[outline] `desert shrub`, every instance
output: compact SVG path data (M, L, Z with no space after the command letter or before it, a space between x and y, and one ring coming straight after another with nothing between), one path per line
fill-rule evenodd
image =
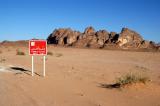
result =
M64 55L61 53L54 53L50 51L49 52L48 50L47 55L53 56L53 55L57 57L60 57Z
M6 61L6 59L4 58L0 58L0 63L2 63Z
M148 77L143 74L135 74L130 73L123 75L118 78L117 79L115 83L111 84L100 84L100 87L112 89L113 88L120 88L124 87L128 85L139 83L147 84L145 83L149 81L150 81L149 77Z
M25 55L25 52L22 51L18 49L17 51L16 49L16 55Z
M47 54L48 55L52 56L54 54L50 51L48 51Z
M1 49L0 51L0 55L2 53Z
M150 81L149 78L149 77L139 74L127 73L129 74L126 74L118 78L117 77L116 84L120 84L118 85L122 86L135 83L144 83L144 84L149 81Z

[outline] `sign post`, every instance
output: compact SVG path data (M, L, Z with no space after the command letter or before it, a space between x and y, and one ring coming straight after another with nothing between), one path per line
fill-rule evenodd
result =
M46 72L45 67L45 63L46 57L45 57L47 54L47 41L45 40L30 40L29 43L29 53L32 57L32 76L34 76L34 56L36 55L40 56L38 55L43 56L43 76L45 76L45 70Z
M34 76L34 56L32 54L32 76Z
M45 78L45 60L46 60L45 56L43 56L43 75Z

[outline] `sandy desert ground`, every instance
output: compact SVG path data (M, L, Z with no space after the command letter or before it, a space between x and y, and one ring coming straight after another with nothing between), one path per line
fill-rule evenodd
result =
M42 71L43 67L42 62L42 57L35 57L35 74L33 78L31 75L31 56L28 55L28 47L14 47L10 46L4 47L3 45L0 49L2 52L0 55L0 106L160 106L160 53L154 52L133 52L121 51L107 50L85 49L70 48L54 47L50 46L47 50L53 52L53 56L48 55L46 62L46 77L42 77ZM110 84L114 83L115 79L120 76L129 72L146 73L150 78L152 80L145 85L136 85L125 88L119 89L111 89L103 88L100 84ZM16 55L16 49L20 49L26 53L24 56Z

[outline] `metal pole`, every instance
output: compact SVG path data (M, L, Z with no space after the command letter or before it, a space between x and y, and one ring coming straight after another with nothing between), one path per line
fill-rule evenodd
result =
M45 78L45 56L43 56L43 75Z
M32 54L32 76L34 76L34 56Z

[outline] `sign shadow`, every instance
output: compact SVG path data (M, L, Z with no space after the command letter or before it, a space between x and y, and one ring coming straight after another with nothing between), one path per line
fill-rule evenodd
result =
M23 68L19 67L10 67L10 69L22 72L26 74L31 76L30 72L31 74L31 71L29 70L27 70ZM41 75L35 72L33 73L36 75L41 76ZM15 74L19 74L21 73L17 73ZM29 72L29 73L28 74L28 72Z

